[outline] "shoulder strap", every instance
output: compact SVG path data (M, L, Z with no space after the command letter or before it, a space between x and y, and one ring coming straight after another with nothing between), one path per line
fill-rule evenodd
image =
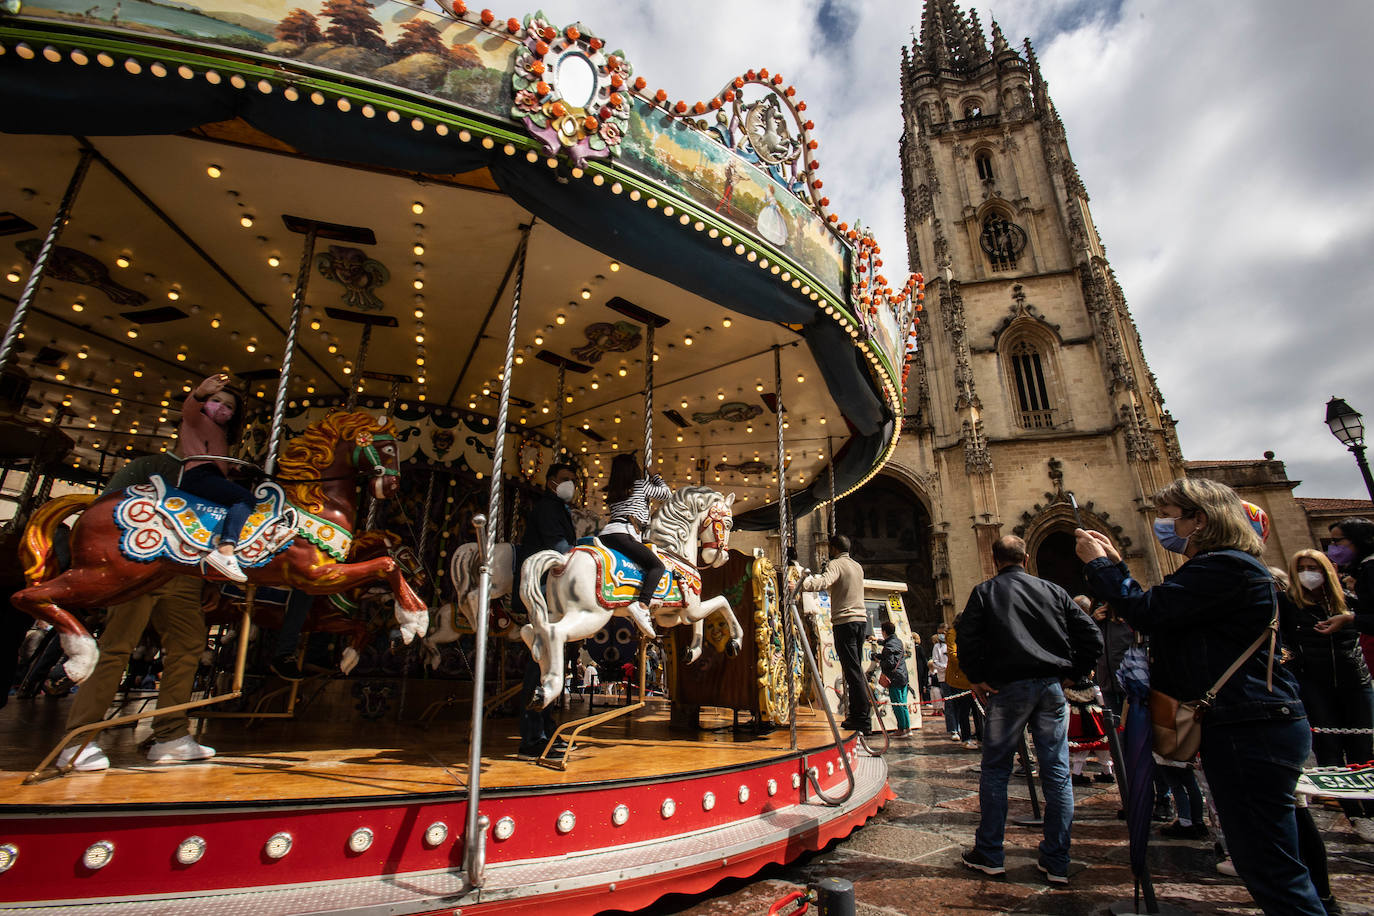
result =
M1228 668L1204 695L1201 702L1209 707L1215 699L1216 695L1225 684L1239 669L1267 640L1269 644L1269 656L1266 681L1267 690L1272 694L1273 688L1273 673L1279 617L1279 608L1276 584L1266 568L1253 557L1240 551L1224 551L1245 557L1263 568L1268 579L1274 610L1269 624L1259 636Z

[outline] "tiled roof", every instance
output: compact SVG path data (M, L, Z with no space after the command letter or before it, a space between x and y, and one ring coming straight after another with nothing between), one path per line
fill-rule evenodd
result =
M1367 512L1374 510L1374 503L1369 500L1338 498L1317 498L1299 497L1295 500L1305 511L1314 512L1352 511Z

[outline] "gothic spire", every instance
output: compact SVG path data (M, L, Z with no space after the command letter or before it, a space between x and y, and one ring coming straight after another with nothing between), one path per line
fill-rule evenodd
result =
M1003 52L1009 50L1009 45L996 19L994 17L991 21L992 35L992 52L995 57Z
M921 32L915 55L928 69L937 70L969 71L989 58L988 49L976 12L966 17L955 0L926 0L922 16Z

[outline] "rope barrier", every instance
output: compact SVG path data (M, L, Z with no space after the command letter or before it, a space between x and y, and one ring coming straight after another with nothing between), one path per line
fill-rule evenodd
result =
M1311 727L1312 733L1317 734L1356 735L1374 735L1374 728L1341 728Z

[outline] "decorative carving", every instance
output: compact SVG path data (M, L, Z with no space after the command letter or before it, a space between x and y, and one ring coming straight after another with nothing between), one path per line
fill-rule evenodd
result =
M596 364L607 352L628 352L638 348L641 343L641 329L636 325L626 321L618 321L614 323L598 322L588 326L583 330L589 344L571 350L573 355L577 360Z
M777 593L777 579L773 565L766 557L758 557L754 562L752 570L756 628L755 632L758 660L761 714L776 725L790 720L793 704L805 681L802 669L803 660L798 645L794 645L789 659L785 634L785 612ZM789 586L799 572L788 569ZM797 693L789 693L790 684Z
M962 426L962 433L967 472L971 474L991 473L993 469L992 461L983 432L983 425L981 419L974 421L964 419Z
M149 299L145 294L122 286L111 278L108 268L93 256L69 247L57 246L52 251L47 264L45 277L92 287L101 292L114 304L122 306L137 306L145 304ZM21 240L15 243L16 247L32 264L43 244L39 238Z
M382 310L385 304L375 294L374 289L386 284L390 278L390 272L383 263L370 257L366 252L356 248L330 245L327 250L316 257L316 266L321 276L343 286L343 302L350 307L365 310Z
M523 120L527 131L541 143L548 157L565 151L575 166L582 167L588 158L605 158L619 153L621 139L628 128L630 104L628 93L622 87L631 80L634 70L621 51L606 54L603 42L579 23L558 31L539 15L526 15L523 46L517 54L512 79L514 98L511 114Z
M692 417L693 422L700 425L723 421L732 423L745 422L763 413L763 408L758 405L735 401L730 401L722 404L715 412L693 412Z
M773 472L773 466L755 459L736 463L721 462L714 465L714 470L725 472L735 472L747 476L758 476Z
M1023 286L1016 283L1012 291L1013 304L993 333L994 349L1001 336L1017 321L1023 319L1032 320L1042 325L1059 336L1060 326L1049 322L1035 307L1027 302Z

